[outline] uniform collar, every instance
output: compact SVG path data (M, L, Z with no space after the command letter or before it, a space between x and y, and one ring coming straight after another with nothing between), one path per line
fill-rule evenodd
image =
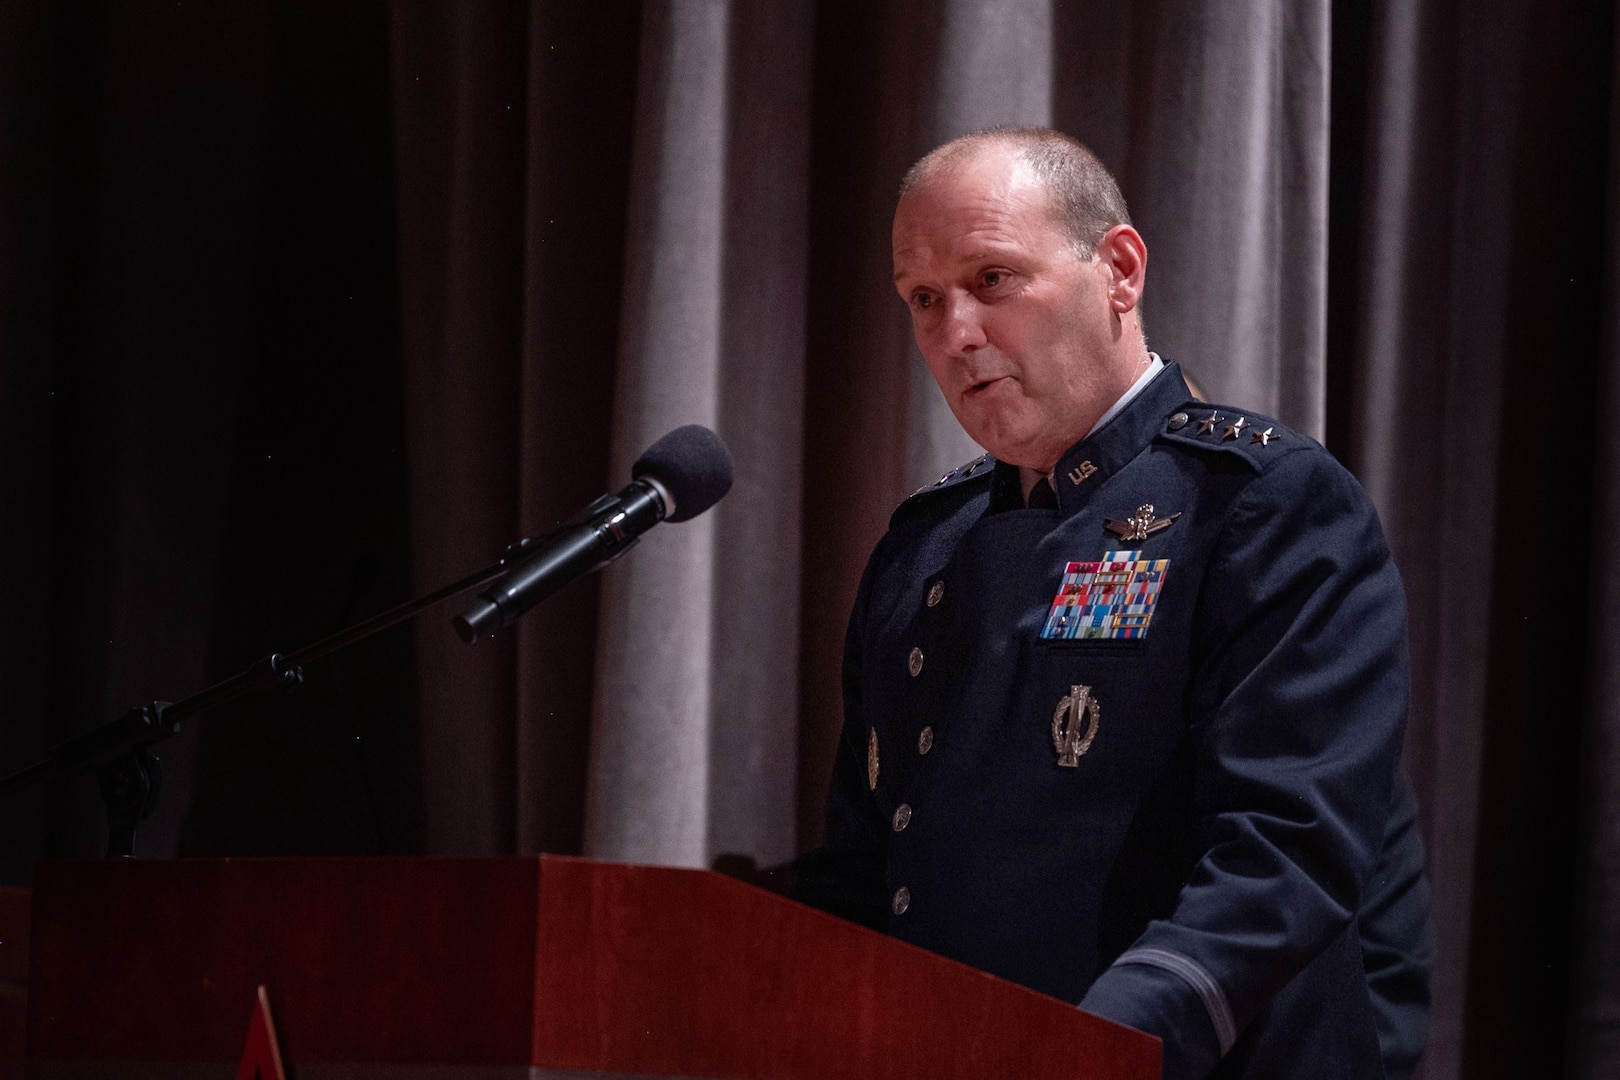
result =
M1151 442L1175 407L1192 399L1177 363L1165 360L1164 367L1117 413L1068 450L1060 459L1053 473L1059 515L1066 517L1082 508L1113 474L1130 462ZM998 460L992 480L989 513L1024 507L1018 467Z
M1092 427L1093 432L1099 431L1103 428L1146 388L1165 366L1164 360L1155 353L1149 352L1149 364L1140 376L1098 420Z

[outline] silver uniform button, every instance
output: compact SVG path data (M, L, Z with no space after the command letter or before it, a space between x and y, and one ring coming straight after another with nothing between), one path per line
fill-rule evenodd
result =
M931 608L938 605L944 596L945 588L943 581L936 581L930 588L926 598L926 605Z
M908 661L908 669L911 676L915 677L919 675L923 666L923 654L920 648L915 647L910 650Z
M909 804L902 803L896 810L893 816L893 828L895 832L900 832L906 829L912 819L912 810Z
M893 893L891 904L891 911L896 916L904 914L909 909L911 895L907 887L902 886Z
M934 734L931 726L925 726L919 734L918 741L918 753L925 756L932 748L934 741Z
M1178 411L1169 419L1168 426L1171 431L1178 431L1189 422L1189 417L1187 413Z

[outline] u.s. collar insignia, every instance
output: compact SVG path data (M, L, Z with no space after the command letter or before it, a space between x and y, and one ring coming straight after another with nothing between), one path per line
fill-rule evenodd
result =
M1097 467L1089 460L1084 460L1066 474L1071 483L1077 486L1097 472Z
M1150 536L1169 527L1181 514L1179 512L1163 518L1155 517L1153 504L1144 504L1130 517L1124 520L1107 519L1104 525L1105 529L1116 534L1127 542L1135 542L1145 540Z
M879 752L877 735L874 727L869 729L869 736L867 750L867 777L869 790L875 790L879 774Z
M1058 765L1064 767L1078 767L1078 759L1088 751L1098 731L1100 718L1100 707L1088 686L1074 685L1068 694L1060 699L1051 719L1051 732L1058 759Z

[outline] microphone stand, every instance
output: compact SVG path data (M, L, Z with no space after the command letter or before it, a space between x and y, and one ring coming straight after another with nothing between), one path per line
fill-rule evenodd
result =
M499 563L437 590L366 619L297 651L265 657L240 673L175 703L156 701L132 709L122 717L55 746L37 763L0 779L0 801L18 790L58 778L96 769L109 827L107 857L133 857L136 825L155 810L161 783L160 761L149 752L151 747L179 731L182 721L223 704L277 687L292 691L303 683L303 666L367 638L457 594L488 583L509 571L512 559L531 550L544 539L522 539L510 545Z

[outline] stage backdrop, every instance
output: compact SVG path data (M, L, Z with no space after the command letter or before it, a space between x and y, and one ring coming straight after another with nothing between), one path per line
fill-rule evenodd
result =
M628 559L550 600L503 640L462 646L441 610L308 670L304 690L222 709L164 746L165 800L141 836L146 854L567 852L693 866L735 853L775 866L815 843L839 715L837 672L843 624L865 556L904 494L975 454L928 381L889 283L888 216L905 165L940 140L990 123L1052 123L1091 143L1118 174L1150 251L1145 320L1152 347L1182 362L1211 396L1272 413L1324 440L1378 502L1408 588L1415 676L1407 752L1429 846L1441 950L1427 1077L1614 1076L1620 1068L1620 476L1614 209L1614 4L1600 0L1413 0L1331 5L1325 0L745 2L450 4L257 0L221 6L12 0L0 8L0 456L0 770L144 700L171 699L494 561L513 538L547 529L626 477L641 448L681 422L713 425L737 457L736 489L703 519L655 529ZM0 866L20 883L37 856L93 853L101 842L91 784L81 779L0 806Z

